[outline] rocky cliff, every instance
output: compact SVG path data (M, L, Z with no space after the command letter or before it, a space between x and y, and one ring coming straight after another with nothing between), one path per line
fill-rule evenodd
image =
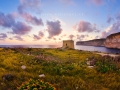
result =
M108 48L115 48L120 49L120 32L118 33L113 34L109 35L106 39L97 39L86 41L80 41L76 42L76 45L83 45L96 46L104 46Z
M116 48L120 49L120 32L118 33L112 34L107 37L104 43L105 47L110 48Z
M95 46L104 46L105 39L93 39L95 40L84 41L80 41L76 42L76 45L82 45Z

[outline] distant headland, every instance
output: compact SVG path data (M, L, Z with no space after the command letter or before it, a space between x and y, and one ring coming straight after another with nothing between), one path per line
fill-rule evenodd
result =
M82 45L95 46L103 46L109 48L115 48L120 49L120 32L116 33L110 35L105 38L100 39L96 39L87 41L80 41L76 42L76 45Z

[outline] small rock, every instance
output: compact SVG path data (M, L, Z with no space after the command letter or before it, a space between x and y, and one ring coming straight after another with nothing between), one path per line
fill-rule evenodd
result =
M93 68L95 66L88 66L88 68Z
M39 77L41 78L46 76L44 74L40 74Z
M76 90L79 88L77 87L76 87Z
M23 65L20 67L24 70L27 68L25 67L27 66Z
M88 61L88 58L85 59Z
M87 61L87 65L90 65L90 61Z
M1 83L2 86L4 83Z

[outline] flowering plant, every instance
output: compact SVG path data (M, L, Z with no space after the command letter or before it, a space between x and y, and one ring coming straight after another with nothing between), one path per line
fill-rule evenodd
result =
M30 79L28 83L27 81L26 83L21 85L18 89L19 90L56 90L56 89L53 85L48 82L45 82L41 80L36 80Z

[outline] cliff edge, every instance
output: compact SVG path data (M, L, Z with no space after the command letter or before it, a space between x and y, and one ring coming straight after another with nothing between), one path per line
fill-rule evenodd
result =
M115 33L108 36L107 37L106 39L97 39L86 41L80 41L76 42L76 45L82 45L95 46L105 46L107 48L115 48L120 49L120 31L119 33Z
M104 46L105 39L93 39L95 40L84 41L80 41L76 42L76 45L81 45L94 46Z
M118 33L112 34L107 37L104 43L105 47L110 48L116 48L120 49L120 32Z

